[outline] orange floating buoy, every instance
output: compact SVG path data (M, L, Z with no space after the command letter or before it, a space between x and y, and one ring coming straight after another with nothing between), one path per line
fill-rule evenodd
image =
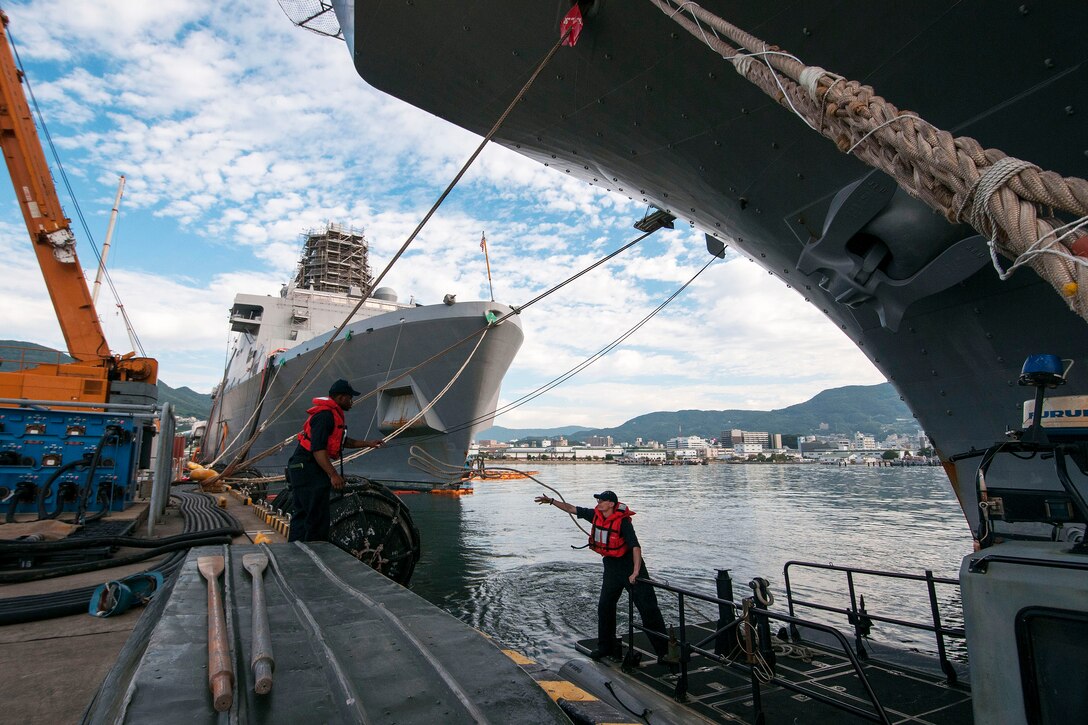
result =
M200 481L208 480L219 474L214 470L201 467L197 467L190 471L189 476L191 480Z

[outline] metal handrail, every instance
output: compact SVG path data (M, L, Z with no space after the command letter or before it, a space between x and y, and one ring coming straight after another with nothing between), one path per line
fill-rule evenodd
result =
M862 638L867 635L869 626L875 621L927 631L934 633L940 666L949 685L955 685L959 677L947 656L944 638L966 639L964 628L950 628L942 625L936 591L937 584L959 587L959 580L934 576L931 570L926 570L924 574L911 574L790 560L783 566L783 573L788 609L791 615L796 615L795 605L845 615L855 631L855 646L859 657L867 658ZM872 614L866 610L863 596L859 609L854 582L854 574L874 577L926 582L932 623L916 622ZM799 599L794 597L790 579L790 567L836 571L846 573L850 602L849 610ZM791 626L790 635L795 638L799 636L795 626Z
M742 608L737 603L672 585L668 583L640 577L637 581L678 595L679 619L680 672L674 696L681 702L686 698L688 677L687 664L693 652L726 666L738 668L750 674L754 706L761 715L761 703L759 683L752 666L733 661L702 647L720 635L738 626L744 619L737 619L694 644L688 643L685 627L685 598L689 597L713 604L733 607L734 611ZM793 627L800 625L829 634L841 645L843 652L849 660L873 707L872 712L789 681L774 679L777 685L806 696L870 721L890 725L890 721L863 670L860 662L843 634L832 626L801 619L795 616L772 612L757 605L752 611L760 628L769 634L768 619L786 623ZM669 638L668 633L654 631L644 626L634 624L634 599L628 596L629 647L633 647L634 629L653 635ZM768 637L764 635L762 642L770 648Z

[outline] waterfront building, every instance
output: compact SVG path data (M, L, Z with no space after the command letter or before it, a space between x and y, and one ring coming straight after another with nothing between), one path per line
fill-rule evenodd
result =
M623 451L622 459L625 461L635 461L641 463L663 463L666 459L666 453L663 449L629 448Z
M688 449L692 449L700 451L705 449L708 444L706 440L698 436L681 436L669 439L666 443L666 448L670 450Z
M740 456L755 455L763 452L764 446L758 443L742 443L744 442L734 444L733 449L735 455Z

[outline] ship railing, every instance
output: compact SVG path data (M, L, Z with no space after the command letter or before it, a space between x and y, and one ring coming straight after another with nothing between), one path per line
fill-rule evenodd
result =
M845 636L833 626L767 610L765 605L757 601L739 605L728 598L716 597L651 579L641 578L637 580L676 595L679 615L675 635L656 631L634 622L634 601L628 596L628 634L629 652L633 652L635 630L670 639L670 652L674 641L677 645L679 674L673 697L680 702L687 700L689 663L693 654L748 673L750 679L753 705L757 722L764 722L761 693L761 679L851 714L868 721L890 725L890 721L863 669L861 661L854 652ZM771 640L770 624L772 620L825 633L840 646L842 653L849 661L872 706L870 710L798 683L774 676L775 657ZM698 641L690 641L687 632L686 610L690 599L716 605L719 610L718 629ZM752 646L750 664L733 658L734 646L727 644L741 625L753 626L758 636ZM743 612L741 617L735 617L737 611Z
M959 580L935 576L931 570L925 570L922 575L798 561L788 561L783 568L784 581L788 610L791 615L796 615L798 608L806 608L845 616L848 623L853 627L856 655L863 660L869 656L862 639L868 635L874 622L878 622L917 630L928 631L934 635L939 663L949 685L957 685L958 675L947 655L946 638L964 640L966 636L963 628L945 626L942 622L940 605L937 593L937 585L951 587L959 591ZM882 580L895 580L925 583L930 613L930 621L916 621L875 613L866 607L864 595L859 595L856 577L867 577ZM845 607L802 599L795 596L790 575L791 569L804 569L845 573L849 605ZM800 636L795 624L790 626L790 636L796 639Z

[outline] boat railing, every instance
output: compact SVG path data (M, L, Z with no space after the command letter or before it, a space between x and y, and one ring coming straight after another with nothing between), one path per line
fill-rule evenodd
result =
M679 652L678 664L679 672L673 697L681 702L686 700L688 688L688 665L693 654L748 673L750 678L753 704L759 723L763 721L761 690L761 677L766 678L769 670L769 681L781 687L847 712L868 721L889 724L889 719L864 671L860 660L854 652L845 636L835 627L768 610L764 604L754 599L743 604L650 579L640 578L639 581L676 595L679 614L675 637ZM872 706L870 710L796 682L774 677L774 655L770 625L772 619L794 627L798 625L825 633L841 647L842 653L849 661ZM695 642L688 640L686 610L690 599L719 606L718 629ZM735 648L722 645L730 635L735 636L742 624L758 634L746 651L748 662L741 662L729 655ZM671 648L674 636L634 624L634 600L628 596L628 634L629 652L633 652L635 628L647 634L669 638Z
M964 640L966 636L963 627L951 627L943 625L937 590L937 585L959 588L959 580L935 576L931 570L925 570L922 575L798 561L788 561L783 568L784 581L788 610L791 615L796 615L798 608L807 608L842 615L853 628L856 653L859 658L866 659L868 655L863 640L869 633L874 621L933 633L935 638L938 660L949 685L956 685L958 675L947 655L946 638ZM856 577L919 582L925 584L930 613L930 621L916 621L874 613L866 605L864 595L859 595L856 581ZM849 606L836 606L795 597L790 575L791 569L807 569L845 573ZM794 624L790 626L790 636L796 640L800 634Z
M72 359L60 351L36 347L17 345L0 345L0 370L11 371L27 370L43 364L62 364Z

